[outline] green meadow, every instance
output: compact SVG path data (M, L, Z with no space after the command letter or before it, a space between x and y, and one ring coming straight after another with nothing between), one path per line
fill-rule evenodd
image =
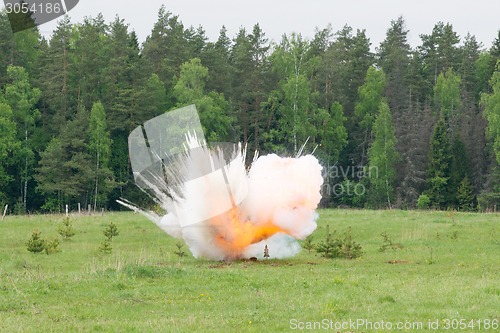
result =
M359 332L500 332L500 214L488 214L427 211L320 210L317 230L313 234L314 245L324 240L327 228L341 235L350 227L355 241L362 245L363 255L354 260L322 258L314 251L303 250L296 257L280 260L275 259L252 261L219 262L193 258L186 247L181 248L189 255L182 257L177 255L176 242L139 214L129 213L107 213L103 216L71 216L76 235L69 240L60 242L60 252L48 255L28 253L26 243L34 230L40 230L43 238L55 239L64 217L55 215L8 216L0 224L0 332L281 332L302 331ZM104 254L98 250L105 238L102 232L111 221L117 225L120 234L112 240L112 253ZM396 245L380 251L385 243L382 232Z

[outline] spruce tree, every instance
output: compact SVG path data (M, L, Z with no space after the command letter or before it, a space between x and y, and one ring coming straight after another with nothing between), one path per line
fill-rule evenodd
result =
M450 146L445 123L443 117L440 117L434 128L430 144L430 148L429 165L427 173L427 187L426 194L430 197L431 205L435 208L444 209L450 200L450 195L448 186L450 178L450 169L451 157Z
M474 210L474 206L475 196L473 190L472 185L469 180L468 177L464 177L460 183L458 187L456 195L458 203L458 208L462 211L470 211Z

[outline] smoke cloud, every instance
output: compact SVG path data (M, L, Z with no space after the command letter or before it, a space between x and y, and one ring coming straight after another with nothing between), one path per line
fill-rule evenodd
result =
M125 199L118 202L142 213L168 234L185 242L194 256L218 260L231 260L254 257L263 258L266 244L270 258L283 258L293 256L301 250L297 241L305 238L316 229L317 214L315 210L321 200L320 189L323 182L321 165L313 155L283 158L273 154L255 157L247 170L245 160L246 150L239 145L222 143L207 145L203 138L203 132L195 107L189 106L154 118L132 132L129 138L129 150L136 184L147 193L166 213L163 217L150 211L140 210Z

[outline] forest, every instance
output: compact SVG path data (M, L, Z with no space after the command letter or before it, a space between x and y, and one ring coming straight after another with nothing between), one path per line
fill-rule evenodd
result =
M136 126L165 112L191 104L196 105L208 141L243 142L251 155L256 149L262 154L275 153L282 156L295 156L304 145L304 153L314 153L324 167L323 207L335 207L425 209L493 211L500 206L500 31L492 33L492 45L481 45L472 34L458 36L451 23L437 22L430 33L421 35L421 44L413 48L409 43L404 18L400 17L388 23L385 40L373 48L365 30L355 30L347 24L338 32L329 26L317 29L313 39L304 38L300 33L284 34L280 41L269 41L258 23L250 30L242 28L232 37L222 25L217 41L209 41L202 27L185 27L179 17L161 7L150 35L140 44L134 30L119 16L107 23L100 14L76 24L65 16L47 41L36 27L13 34L5 10L0 13L0 208L8 205L9 213L60 212L65 205L117 210L116 199L122 197L142 205L151 204L135 185L128 155L128 135Z

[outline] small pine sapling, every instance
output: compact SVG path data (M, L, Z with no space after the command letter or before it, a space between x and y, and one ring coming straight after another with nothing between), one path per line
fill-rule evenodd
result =
M329 225L327 225L327 233L324 241L320 242L316 247L316 251L322 256L326 258L337 258L339 255L339 249L341 245L340 241L338 239L334 239L333 234L335 231L332 233L330 232Z
M99 248L99 251L103 253L111 253L112 249L111 242L109 238L106 238L101 244Z
M363 254L361 245L359 244L353 239L351 227L350 226L348 230L342 239L338 238L334 238L332 234L329 230L329 228L327 225L327 234L324 241L320 243L316 246L316 251L322 256L326 258L339 258L354 259L359 257Z
M173 252L180 258L184 257L185 255L186 257L186 253L182 250L183 244L179 242L176 243L177 250Z
M352 236L352 231L350 226L343 240L342 241L341 249L340 250L341 256L347 259L354 259L359 257L363 254L361 245L354 240Z
M103 253L111 253L112 249L111 243L113 238L119 235L119 232L117 227L113 222L109 222L111 223L104 229L103 233L106 238L105 239L101 244L99 248L99 251Z
M110 222L110 223L103 232L104 236L105 235L110 242L114 236L115 237L119 235L119 232L117 226L112 222Z
M27 244L27 250L34 253L39 253L45 250L45 240L41 238L41 232L38 230L33 230L31 238L27 241L26 246Z
M379 250L380 252L384 252L389 249L395 251L398 249L402 249L404 246L402 244L398 243L394 243L386 231L385 231L380 234L380 235L383 239L383 245L380 246Z
M66 241L68 240L75 235L75 232L72 226L72 225L71 221L69 217L67 217L63 219L62 224L58 229L58 232L61 237Z
M314 236L310 235L303 241L302 246L302 247L308 251L309 253L315 248L315 244L313 242L313 237Z
M58 239L56 238L54 239L45 241L45 252L47 255L60 252L59 245L60 243Z

